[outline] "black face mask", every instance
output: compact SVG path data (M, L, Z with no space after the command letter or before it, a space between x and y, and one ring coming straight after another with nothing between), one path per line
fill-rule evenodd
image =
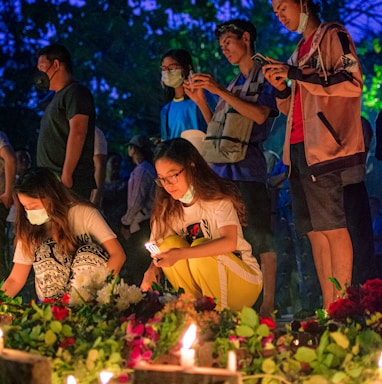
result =
M50 80L46 72L40 71L35 75L34 79L34 83L37 89L43 91L48 91L50 87Z
M48 91L50 88L50 79L47 73L49 70L53 65L53 62L49 67L46 72L40 71L40 69L36 75L35 75L34 79L34 83L37 89L43 91ZM53 77L55 73L54 73L52 77Z

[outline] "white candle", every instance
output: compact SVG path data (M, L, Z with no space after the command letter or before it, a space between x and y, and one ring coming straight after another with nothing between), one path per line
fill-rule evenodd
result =
M193 349L189 349L181 348L181 364L183 368L191 368L195 366L195 350Z
M231 350L228 352L227 363L227 369L232 372L236 372L237 368L237 360L235 351Z
M77 384L76 379L75 380L74 376L70 375L67 377L67 384Z
M113 373L105 371L101 371L99 375L99 376L101 383L102 384L108 384L112 377L113 377Z
M191 347L194 342L196 338L196 326L195 324L191 324L184 336L182 341L181 356L181 366L184 368L191 368L195 366L195 350L191 348Z
M0 329L0 353L3 353L4 347L4 342L3 331L4 330Z

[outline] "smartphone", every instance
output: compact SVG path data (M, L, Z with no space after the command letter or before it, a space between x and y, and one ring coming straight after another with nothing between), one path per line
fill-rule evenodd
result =
M145 248L153 255L157 255L161 252L157 245L151 242L147 242L146 244L145 242ZM155 261L157 262L161 259L157 258L153 258L154 260Z
M271 62L265 58L265 56L260 53L256 53L253 58L255 62L256 63L261 67L262 67L267 64L271 64Z
M193 70L191 68L189 72L188 78L187 80L192 84L193 82L192 77L194 74Z
M160 253L160 250L157 245L151 242L147 242L146 244L145 242L145 247L151 254L156 255Z

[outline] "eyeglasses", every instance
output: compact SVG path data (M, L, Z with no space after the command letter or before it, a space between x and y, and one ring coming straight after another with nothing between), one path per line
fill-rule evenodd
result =
M177 64L171 64L168 66L161 66L160 68L162 72L166 71L172 73L176 70L178 69L182 69L182 66Z
M178 181L178 176L186 169L184 168L175 174L167 177L160 178L156 178L155 180L156 184L160 187L164 187L167 183L168 184L172 185L177 183Z
M217 33L220 35L230 32L235 33L241 33L241 34L245 32L245 30L241 28L234 24L230 24L226 25L222 25L217 27L216 32Z

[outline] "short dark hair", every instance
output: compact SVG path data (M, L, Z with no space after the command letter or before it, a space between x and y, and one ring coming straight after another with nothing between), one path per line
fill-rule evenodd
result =
M240 39L245 31L250 34L251 46L254 48L257 36L257 32L256 28L253 23L247 20L241 19L234 19L227 21L218 25L215 30L215 35L218 40L223 34L230 32L236 34Z
M313 15L318 17L320 13L321 9L321 5L320 1L310 0L303 0L303 2L305 2L310 14L314 14ZM300 3L300 0L295 0L296 3Z
M46 56L47 60L51 62L56 59L63 63L65 67L70 74L73 74L73 65L71 55L68 50L67 48L62 45L58 44L53 44L43 48L38 51L38 57L42 56Z

